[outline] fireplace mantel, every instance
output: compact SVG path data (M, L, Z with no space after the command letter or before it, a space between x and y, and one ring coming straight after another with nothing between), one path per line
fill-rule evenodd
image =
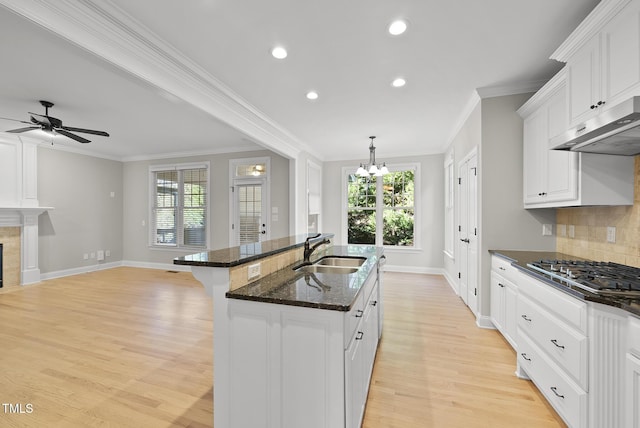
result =
M25 222L25 217L35 216L36 217L45 212L54 209L53 207L4 207L0 206L0 227L14 227L23 226Z

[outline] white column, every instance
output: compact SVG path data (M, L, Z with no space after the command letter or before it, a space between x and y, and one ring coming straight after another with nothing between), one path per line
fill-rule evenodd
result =
M41 212L23 213L23 221L21 239L21 284L23 285L40 282L40 271L38 261L38 216Z
M39 203L37 193L37 150L38 144L28 141L22 140L22 182L21 201L20 206L25 207L38 207Z

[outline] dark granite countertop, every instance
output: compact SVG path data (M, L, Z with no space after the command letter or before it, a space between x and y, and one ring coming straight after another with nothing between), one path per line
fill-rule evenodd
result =
M175 258L173 263L177 265L203 266L210 267L231 267L243 264L292 249L303 246L307 238L315 235L297 235L266 241L260 242L222 249L203 252ZM334 233L325 233L316 238L309 240L313 243L326 238L334 238Z
M640 299L636 298L630 298L606 296L598 295L576 287L573 287L527 267L527 264L533 262L543 259L570 260L585 260L584 258L576 257L568 254L556 252L534 251L500 250L489 250L490 253L501 257L511 261L513 266L521 271L542 281L555 288L582 300L595 302L620 308L636 316L640 317Z
M311 258L312 262L326 256L366 257L367 259L357 272L351 274L307 273L293 270L299 263L290 266L240 288L226 293L227 298L297 306L340 311L349 311L370 274L375 274L378 262L383 255L383 248L371 246L333 246Z

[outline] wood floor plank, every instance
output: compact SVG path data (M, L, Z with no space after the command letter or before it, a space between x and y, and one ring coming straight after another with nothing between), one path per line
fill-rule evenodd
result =
M9 414L0 410L0 427L181 427L200 428L212 426L212 305L203 288L190 274L131 268L118 268L46 281L36 285L0 292L0 402L33 404L33 412L29 414ZM515 378L515 353L496 331L478 329L472 315L441 276L387 273L385 277L385 327L375 363L363 426L367 428L484 427L558 427L565 426L531 383Z

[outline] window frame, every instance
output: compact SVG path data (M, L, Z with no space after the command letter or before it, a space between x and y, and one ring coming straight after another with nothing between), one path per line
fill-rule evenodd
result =
M156 250L187 251L201 251L210 248L210 235L211 213L210 205L211 197L211 170L209 161L203 162L150 165L148 169L149 183L148 220L148 247ZM204 226L205 242L204 246L184 245L184 190L182 184L184 183L183 170L205 169L206 173L205 210L205 222ZM156 229L154 212L155 208L157 192L156 173L165 171L178 171L179 192L178 203L176 209L176 244L160 244L156 243Z
M420 191L421 184L420 163L400 163L396 164L387 164L389 171L394 172L414 170L414 203L413 207L414 215L414 237L412 246L383 245L383 213L385 209L383 199L383 190L381 185L376 186L376 229L375 246L382 247L386 249L408 252L414 252L421 251L420 232L421 228L420 213ZM357 166L342 167L342 188L341 217L342 241L343 245L368 245L366 244L349 244L348 239L348 176L355 173Z

